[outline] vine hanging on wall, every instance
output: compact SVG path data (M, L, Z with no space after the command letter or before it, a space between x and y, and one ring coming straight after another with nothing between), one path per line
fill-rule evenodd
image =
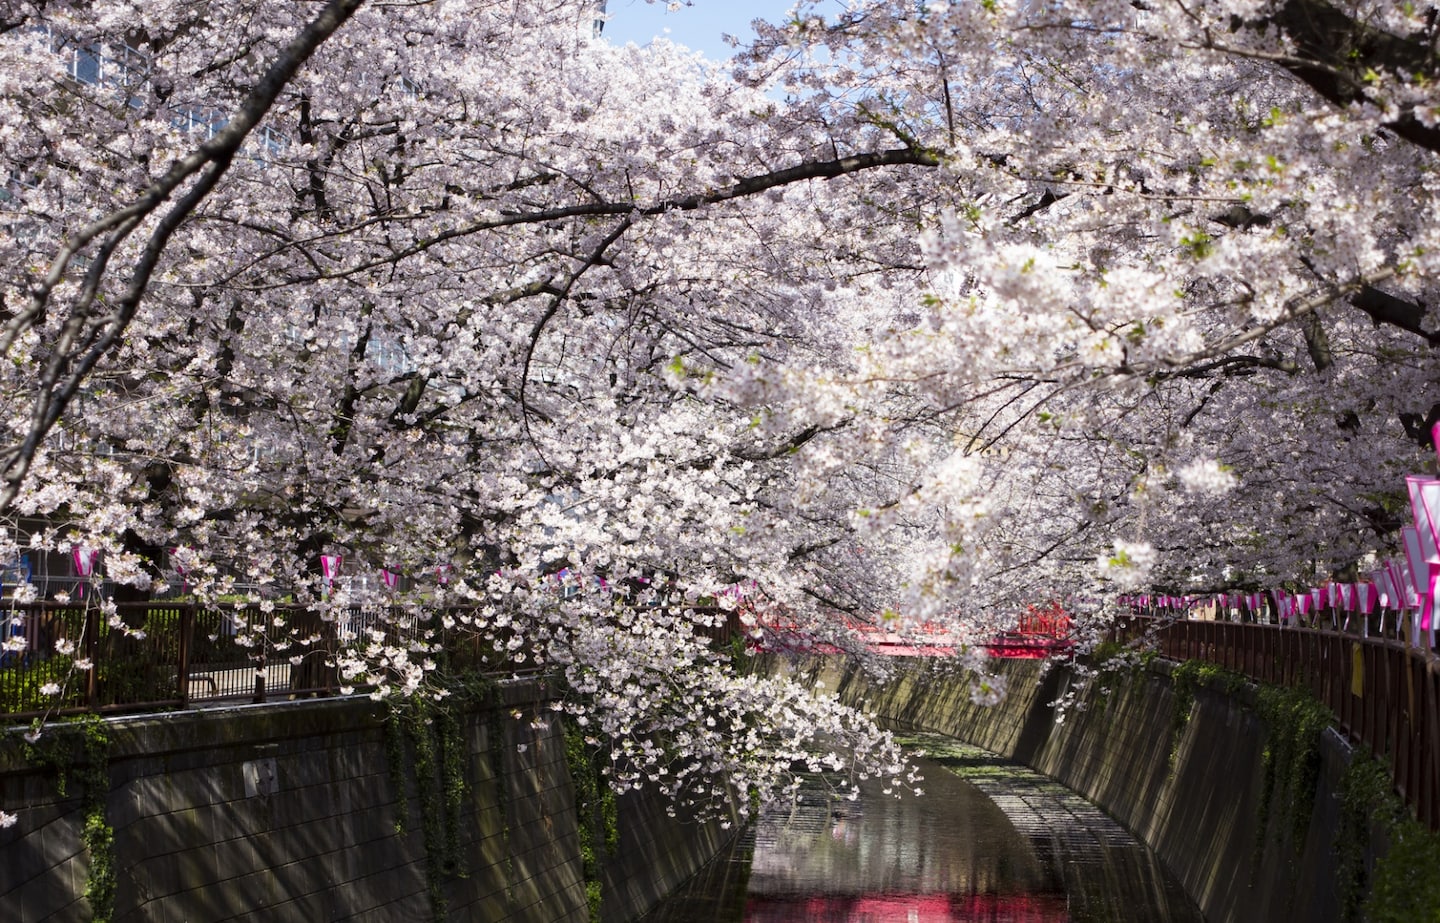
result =
M604 859L618 851L618 802L614 791L606 780L602 768L603 754L597 743L587 739L580 727L568 719L565 723L565 753L575 795L578 834L590 921L599 921L601 904L603 899L602 872Z
M406 780L413 777L420 810L420 828L425 848L425 872L433 919L439 923L448 919L448 902L444 886L446 881L464 875L459 838L461 814L468 789L464 771L465 746L456 704L439 705L419 695L390 702L385 726L387 766L396 805L396 832L403 835L408 828L409 806Z
M1323 732L1335 721L1332 713L1305 689L1260 685L1257 694L1257 710L1268 731L1263 759L1264 775L1263 779L1260 832L1262 837L1274 811L1278 806L1280 829L1289 833L1296 853L1303 849L1308 831L1320 774L1320 749Z
M71 781L79 782L82 819L80 838L89 860L84 896L91 910L91 923L109 923L114 918L117 874L114 851L114 832L108 820L107 806L110 789L109 760L110 740L106 723L96 715L86 715L74 721L52 726L42 731L38 720L26 737L25 756L30 764L55 770L58 795L66 798Z

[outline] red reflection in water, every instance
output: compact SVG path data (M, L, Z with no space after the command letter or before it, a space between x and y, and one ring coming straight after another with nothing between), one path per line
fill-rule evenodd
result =
M1067 900L1063 895L998 895L904 894L880 893L848 896L806 896L789 898L752 895L747 901L744 920L748 923L932 923L1069 923Z

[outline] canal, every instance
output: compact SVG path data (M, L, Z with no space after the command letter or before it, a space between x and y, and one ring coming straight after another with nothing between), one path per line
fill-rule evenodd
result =
M1201 913L1145 845L1089 802L1042 775L951 738L921 734L902 739L906 746L924 753L917 761L924 775L923 796L899 799L883 794L881 783L866 786L857 802L831 796L823 778L811 779L795 804L766 812L721 856L645 919L645 923L937 923L944 921L984 921L988 923L1204 923Z

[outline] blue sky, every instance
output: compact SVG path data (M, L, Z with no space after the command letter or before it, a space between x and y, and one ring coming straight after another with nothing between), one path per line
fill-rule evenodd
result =
M668 13L664 0L649 4L642 0L608 0L607 12L609 16L603 35L616 45L632 41L642 46L667 29L670 40L702 52L711 60L728 58L732 50L721 39L721 34L730 33L744 39L754 36L749 24L756 18L779 21L783 19L795 0L695 0L693 5Z

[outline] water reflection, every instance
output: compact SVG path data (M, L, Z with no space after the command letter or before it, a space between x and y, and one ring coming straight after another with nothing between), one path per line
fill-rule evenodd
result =
M918 761L925 776L923 798L885 796L882 783L868 784L856 802L832 796L821 778L812 780L792 807L766 812L753 829L670 901L646 918L647 923L792 923L947 923L964 920L991 923L1103 923L1108 922L1201 923L1202 917L1147 849L1097 809L1045 778L947 738L930 735L910 741L935 755Z

